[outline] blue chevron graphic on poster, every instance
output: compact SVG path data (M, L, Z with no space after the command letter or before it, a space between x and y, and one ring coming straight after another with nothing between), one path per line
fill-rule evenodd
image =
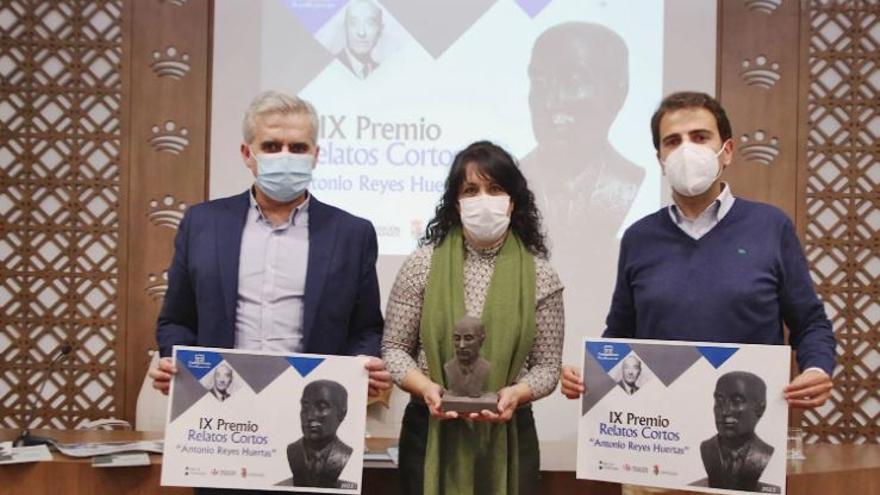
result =
M318 358L297 356L299 357L288 357L287 360L294 369L304 378L309 374L323 362L325 358Z
M738 348L707 346L697 346L698 350L703 356L713 367L717 369L727 361L731 356L737 352Z

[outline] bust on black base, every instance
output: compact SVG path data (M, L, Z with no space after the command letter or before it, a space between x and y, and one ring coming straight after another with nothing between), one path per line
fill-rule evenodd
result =
M453 343L455 351L455 357L444 364L444 368L447 390L443 396L441 406L444 412L453 411L460 413L470 413L485 410L497 412L498 393L484 391L490 372L490 362L480 356L480 349L485 338L485 327L479 319L469 316L465 316L456 324L453 334Z

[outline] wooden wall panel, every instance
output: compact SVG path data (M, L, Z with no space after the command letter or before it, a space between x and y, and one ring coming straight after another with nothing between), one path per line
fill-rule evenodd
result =
M75 428L90 419L121 417L134 422L135 403L146 368L146 350L155 346L155 320L164 290L163 274L170 261L174 231L185 207L206 197L211 11L210 0L146 0L28 1L10 0L0 3L0 243L0 417L4 426ZM71 349L67 357L49 365L67 344Z
M122 0L98 0L85 2L26 1L9 0L0 3L0 418L4 426L73 428L90 419L120 415L124 367L121 353L124 329L127 238L124 220L128 175L125 167L124 92L124 9Z
M880 441L880 233L880 88L880 3L865 1L719 0L718 96L730 115L739 149L728 175L736 194L778 205L795 220L818 292L833 323L838 342L838 362L832 399L823 408L795 413L792 420L806 429L808 442L862 443Z
M880 443L880 143L880 3L866 1L812 2L803 13L801 93L801 145L799 203L803 207L800 217L805 249L817 289L834 324L838 341L839 364L835 374L835 390L830 403L825 407L805 413L802 422L811 441L846 443Z
M130 64L131 92L131 116L128 126L130 141L130 212L127 221L130 234L129 287L127 305L130 309L127 321L125 397L125 416L133 420L137 396L148 364L147 349L155 349L156 318L166 289L165 274L170 262L176 229L186 207L205 199L207 173L210 70L211 6L209 0L128 0L134 18Z
M733 165L724 172L736 195L776 205L794 218L796 210L797 138L797 120L798 97L800 9L797 1L761 2L770 5L780 3L775 9L755 8L758 2L736 1L719 1L718 87L717 96L724 106L731 121L736 149Z

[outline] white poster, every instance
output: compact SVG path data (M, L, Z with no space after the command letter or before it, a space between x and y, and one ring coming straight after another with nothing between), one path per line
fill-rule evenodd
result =
M583 347L583 370L587 392L583 398L578 430L577 478L724 494L761 493L785 494L786 440L788 408L782 392L789 380L790 348L786 346L754 345L613 339L585 339Z
M227 349L175 346L174 356L178 371L171 385L161 485L333 493L361 493L368 374L364 367L365 358L256 352Z

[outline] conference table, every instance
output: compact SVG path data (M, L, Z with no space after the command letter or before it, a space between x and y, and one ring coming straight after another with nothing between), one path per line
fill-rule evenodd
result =
M92 468L91 459L72 458L53 451L53 461L22 464L0 465L0 495L27 495L129 494L136 495L159 494L181 495L193 493L189 488L167 488L159 486L162 455L150 454L150 466L103 468ZM787 493L794 495L863 495L880 494L880 444L842 445L819 444L804 446L806 460L788 462ZM541 473L541 494L556 494L621 495L621 487L617 484L576 480L573 472L547 471ZM159 439L163 434L154 432L36 430L34 434L48 437L64 442L117 442ZM397 495L399 483L397 471L391 462L365 462L363 494ZM367 451L380 452L397 443L395 439L367 438ZM628 488L624 492L676 495L692 492L647 490ZM14 439L19 431L0 428L0 441Z

